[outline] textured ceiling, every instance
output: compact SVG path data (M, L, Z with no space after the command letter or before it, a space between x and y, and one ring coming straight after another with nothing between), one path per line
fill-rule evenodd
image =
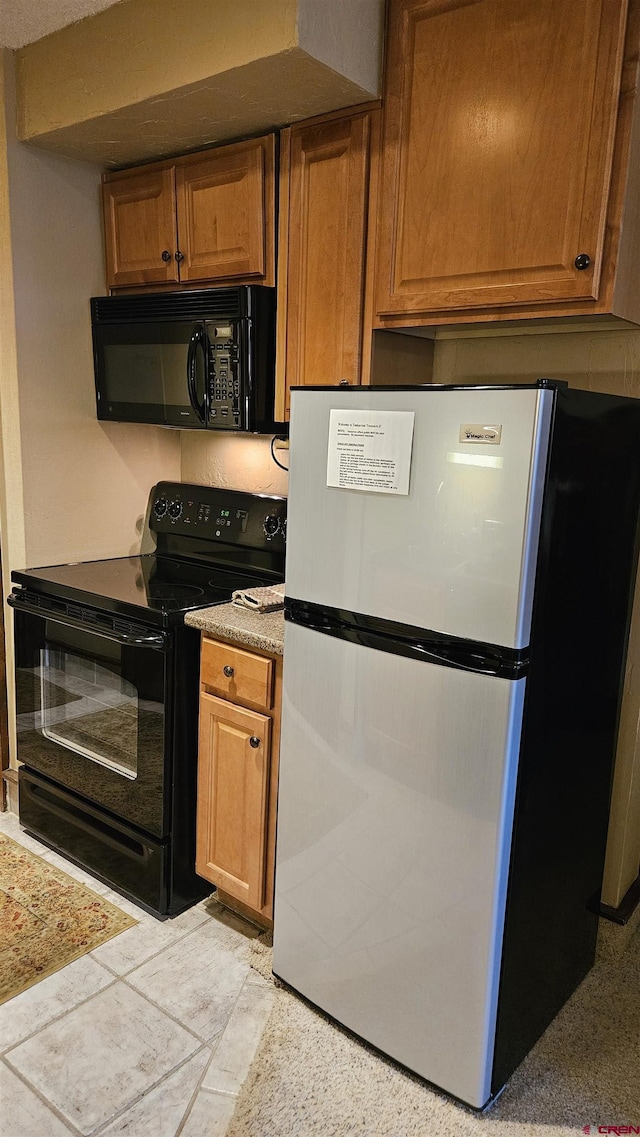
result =
M112 6L120 0L0 0L0 46L16 49L41 38L59 29Z

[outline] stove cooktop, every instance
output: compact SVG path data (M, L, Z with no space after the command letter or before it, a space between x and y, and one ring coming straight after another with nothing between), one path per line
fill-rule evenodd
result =
M260 576L220 567L214 564L196 564L176 559L148 554L139 556L76 563L31 569L11 574L16 582L31 590L78 604L165 625L180 619L185 612L230 601L233 590L263 585L266 581Z
M163 626L182 623L184 612L230 601L234 590L276 583L284 578L286 501L278 497L182 483L160 482L151 490L148 512L148 529L156 541L156 553L41 567L12 572L11 579L25 590L38 594L38 607L46 607L46 598L83 608L83 612L68 613L76 620L91 620L90 609L132 620Z

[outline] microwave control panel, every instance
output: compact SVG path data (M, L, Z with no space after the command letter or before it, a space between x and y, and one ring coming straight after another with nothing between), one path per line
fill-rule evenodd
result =
M207 323L207 329L209 344L208 390L209 398L209 419L210 425L221 428L240 429L242 425L241 417L241 373L238 342L234 327L231 323Z

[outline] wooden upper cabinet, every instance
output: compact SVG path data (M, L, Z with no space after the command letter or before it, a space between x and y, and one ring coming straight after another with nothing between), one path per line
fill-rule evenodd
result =
M293 126L283 132L281 146L279 281L278 297L280 406L275 409L277 417L289 414L289 386L307 384L334 385L343 380L357 384L361 378L363 308L371 136L379 115L377 110Z
M275 285L275 134L136 169L103 175L107 284L109 288L176 283L251 283Z
M620 0L391 0L376 279L377 326L392 326L395 318L452 312L464 320L464 310L508 308L526 314L530 305L574 311L587 301L594 312L612 281L603 278L603 257L612 252L620 225L620 193L616 201L617 217L610 214L615 132L626 134L620 144L628 149L627 108L618 122L627 2ZM615 173L624 185L624 170Z
M180 265L180 280L185 281L202 281L214 279L254 278L257 283L266 281L269 260L273 260L275 136L271 135L212 150L198 159L176 165L176 189L180 251L184 258Z
M169 168L152 169L113 175L103 185L103 196L107 281L110 287L179 281L178 265L175 259L177 244L175 200L173 170Z

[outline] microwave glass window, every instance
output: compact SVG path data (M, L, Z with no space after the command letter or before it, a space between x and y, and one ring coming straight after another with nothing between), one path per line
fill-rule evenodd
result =
M126 344L109 344L104 346L104 360L107 398L111 403L132 403L179 406L188 401L186 389L187 343L130 343ZM202 353L198 352L196 358L196 369L202 371ZM204 381L200 374L199 385Z

